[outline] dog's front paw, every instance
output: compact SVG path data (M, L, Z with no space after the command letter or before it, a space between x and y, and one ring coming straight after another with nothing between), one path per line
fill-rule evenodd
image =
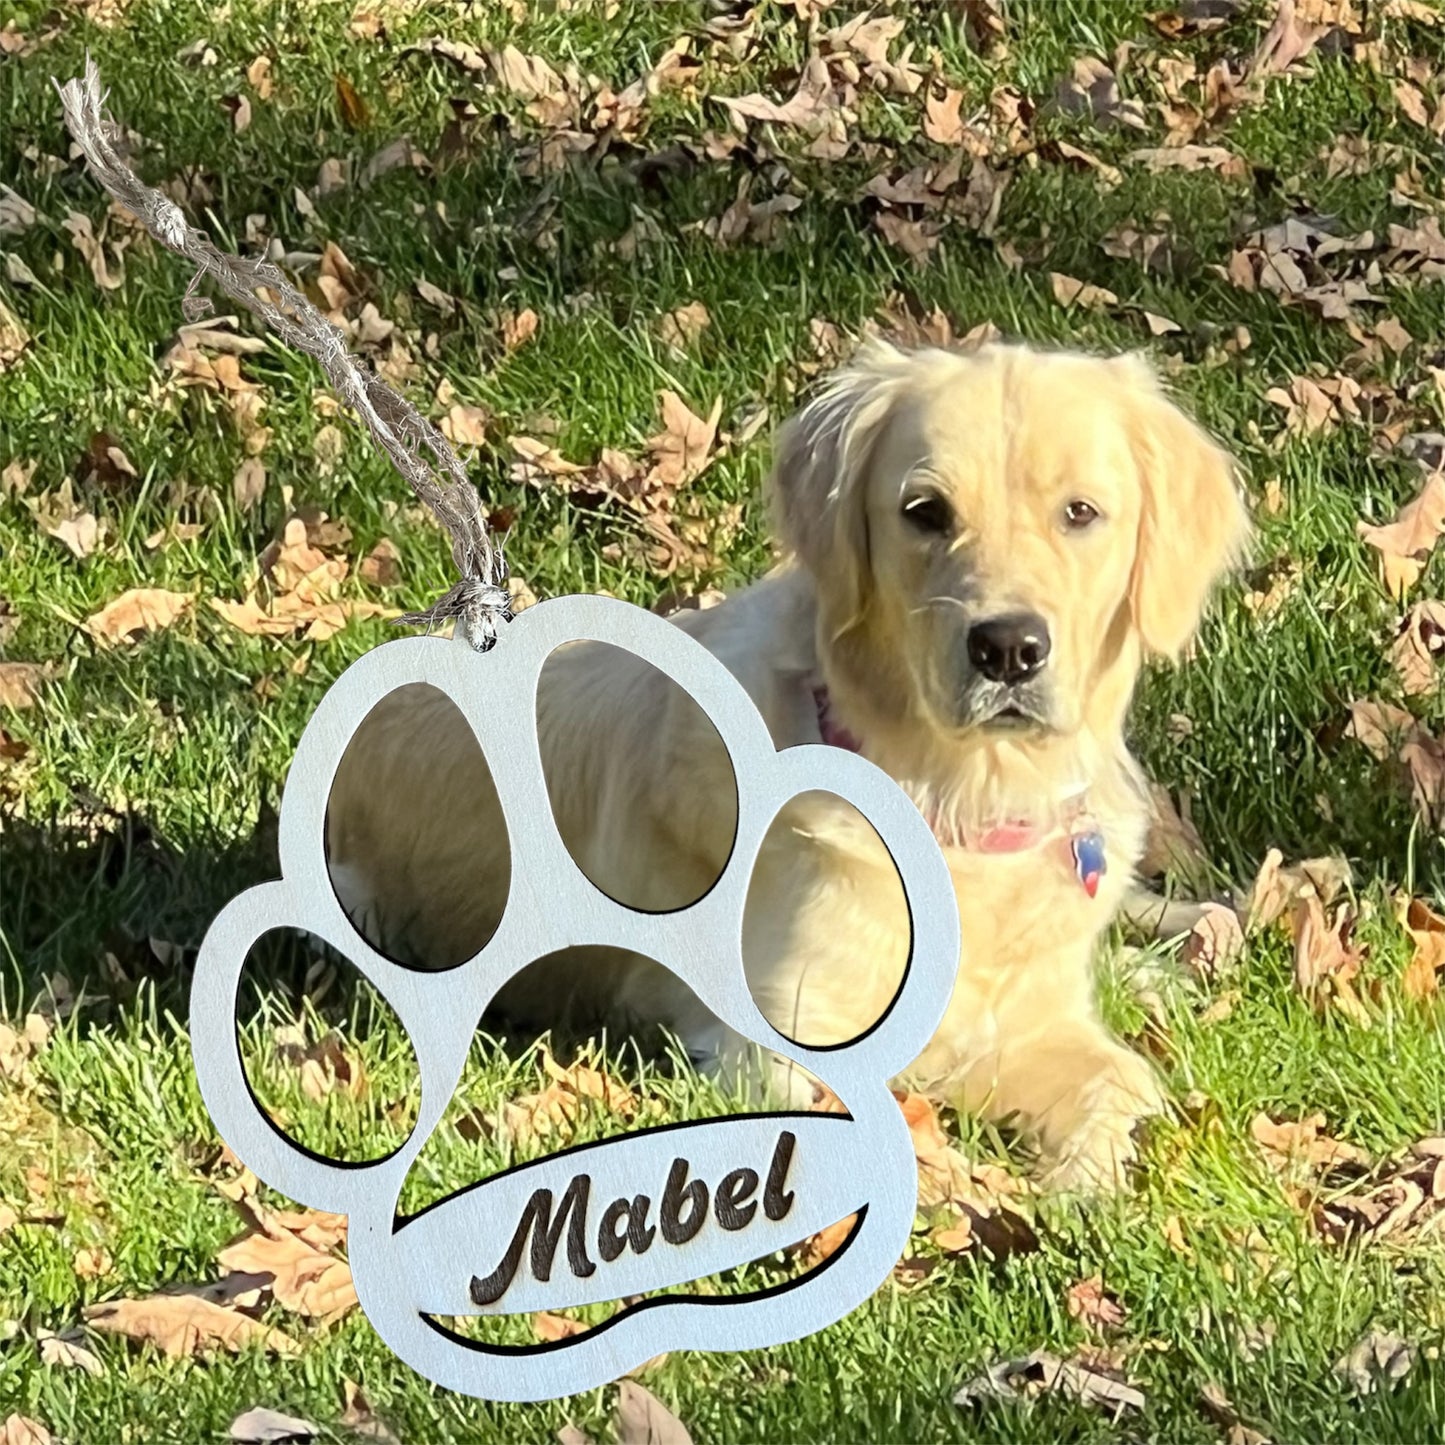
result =
M1100 1059L1097 1071L1083 1083L1065 1108L1045 1123L1044 1187L1064 1193L1107 1193L1123 1188L1128 1181L1128 1169L1138 1156L1136 1134L1143 1119L1165 1112L1167 1102L1158 1075L1145 1059L1120 1046L1111 1046L1106 1056Z

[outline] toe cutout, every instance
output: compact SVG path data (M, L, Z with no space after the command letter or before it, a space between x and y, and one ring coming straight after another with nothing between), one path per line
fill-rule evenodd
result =
M488 762L462 713L443 691L427 684L410 684L386 695L361 722L340 760L327 808L327 858L331 882L344 910L369 944L401 965L422 970L450 969L476 954L491 939L501 920L510 887L511 862L506 823Z
M264 934L252 947L242 971L236 1021L243 1065L252 1093L273 1124L295 1144L326 1159L358 1165L387 1157L405 1142L416 1122L421 1079L409 1037L385 999L348 960L309 934L277 929Z
M546 659L538 690L538 719L542 762L557 830L577 866L593 885L613 900L646 913L670 912L689 906L709 892L723 872L736 835L737 784L731 760L713 723L685 690L655 666L623 648L591 642L563 646Z
M786 1039L809 1048L839 1047L864 1035L885 1016L902 987L911 951L912 929L906 898L896 865L878 833L857 808L831 792L811 791L795 795L777 814L766 833L749 886L743 924L743 955L749 989L761 1013Z

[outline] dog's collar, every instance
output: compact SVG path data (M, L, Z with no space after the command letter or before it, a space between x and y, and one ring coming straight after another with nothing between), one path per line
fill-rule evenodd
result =
M922 810L940 844L982 853L1022 853L1044 848L1048 845L1062 845L1061 849L1072 872L1090 898L1095 897L1107 867L1105 838L1087 808L1086 792L1079 791L1067 799L1056 824L1046 827L1027 819L1005 819L982 828L946 822L934 812ZM821 681L810 684L822 743L856 753L862 753L862 742L833 716L828 688Z

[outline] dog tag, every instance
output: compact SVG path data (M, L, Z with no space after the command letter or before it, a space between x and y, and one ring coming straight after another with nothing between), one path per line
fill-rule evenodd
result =
M455 1391L498 1400L537 1401L600 1386L665 1351L765 1347L814 1332L856 1307L883 1282L904 1248L916 1210L916 1176L911 1137L888 1085L926 1047L949 1001L959 961L959 916L948 870L927 824L897 785L860 756L817 744L777 750L746 692L721 662L679 628L619 600L573 596L540 603L507 624L488 653L436 637L390 641L358 660L330 688L304 731L286 784L279 823L281 878L241 893L214 920L198 957L191 999L191 1034L199 1088L223 1139L260 1178L296 1201L349 1216L349 1258L360 1305L388 1347L424 1376ZM686 1122L571 1148L477 1181L410 1218L397 1213L404 1180L454 1095L482 1012L500 988L531 961L583 941L634 951L669 966L722 1022L750 1041L810 1071L840 1099L846 1113L775 1112ZM595 639L632 652L665 672L705 710L730 754L739 790L736 838L725 874L701 900L671 913L641 914L603 895L577 867L553 825L536 731L536 696L542 664L559 645ZM377 953L351 927L329 879L323 840L327 800L344 748L371 709L392 690L415 682L441 689L462 712L486 756L506 818L514 884L498 930L473 958L441 974L408 970ZM894 860L905 891L914 934L905 979L884 1015L856 1040L829 1048L805 1048L775 1031L758 1009L745 982L741 938L747 886L768 825L792 796L817 789L839 795L868 818ZM339 950L383 994L406 1030L419 1065L421 1098L415 1129L390 1156L356 1166L316 1156L279 1131L257 1102L243 1067L236 1023L239 980L249 949L266 931L303 928ZM555 1309L641 1294L645 1300L568 1339L523 1347L483 1343L451 1328L453 1318ZM690 1296L667 1290L748 1264L854 1215L848 1241L825 1262L795 1280L745 1293Z

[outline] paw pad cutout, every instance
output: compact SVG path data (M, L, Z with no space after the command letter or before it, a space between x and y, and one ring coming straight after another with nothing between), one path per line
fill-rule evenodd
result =
M361 1306L388 1347L420 1373L449 1389L497 1400L540 1400L610 1382L663 1350L760 1348L815 1332L855 1308L881 1283L903 1250L915 1214L916 1174L910 1135L888 1085L925 1047L947 1005L957 968L960 923L948 869L924 820L897 786L861 757L817 744L778 751L741 684L699 643L665 620L613 599L572 597L540 603L508 624L490 653L433 637L390 641L352 664L322 700L301 738L286 787L278 830L282 878L241 893L215 919L198 958L191 1000L192 1047L202 1095L223 1139L262 1180L304 1204L349 1215L350 1262ZM817 1076L848 1113L780 1112L665 1125L567 1149L478 1181L406 1219L396 1213L404 1179L455 1094L482 1011L502 986L534 959L587 944L620 948L663 962L733 1032ZM689 907L662 914L637 912L605 896L578 867L555 829L537 741L536 694L541 665L560 644L592 639L630 651L664 672L704 710L728 751L737 783L737 830L731 857L716 885ZM364 718L392 691L419 682L439 690L462 712L486 759L504 812L511 851L510 894L498 929L475 955L442 973L418 973L382 956L355 931L330 884L324 845L326 804L342 753ZM858 808L894 859L907 900L914 941L902 987L874 1025L846 1045L809 1049L773 1029L753 1001L744 973L740 936L748 885L767 827L790 798L808 791L832 792ZM252 1095L235 1031L238 988L247 953L257 938L274 927L306 929L345 955L384 997L406 1031L420 1069L418 1122L405 1143L382 1159L353 1165L317 1156L278 1131ZM740 1296L655 1296L574 1337L533 1346L490 1345L450 1332L436 1318L552 1310L653 1292L741 1266L853 1215L858 1218L846 1245L808 1275Z

